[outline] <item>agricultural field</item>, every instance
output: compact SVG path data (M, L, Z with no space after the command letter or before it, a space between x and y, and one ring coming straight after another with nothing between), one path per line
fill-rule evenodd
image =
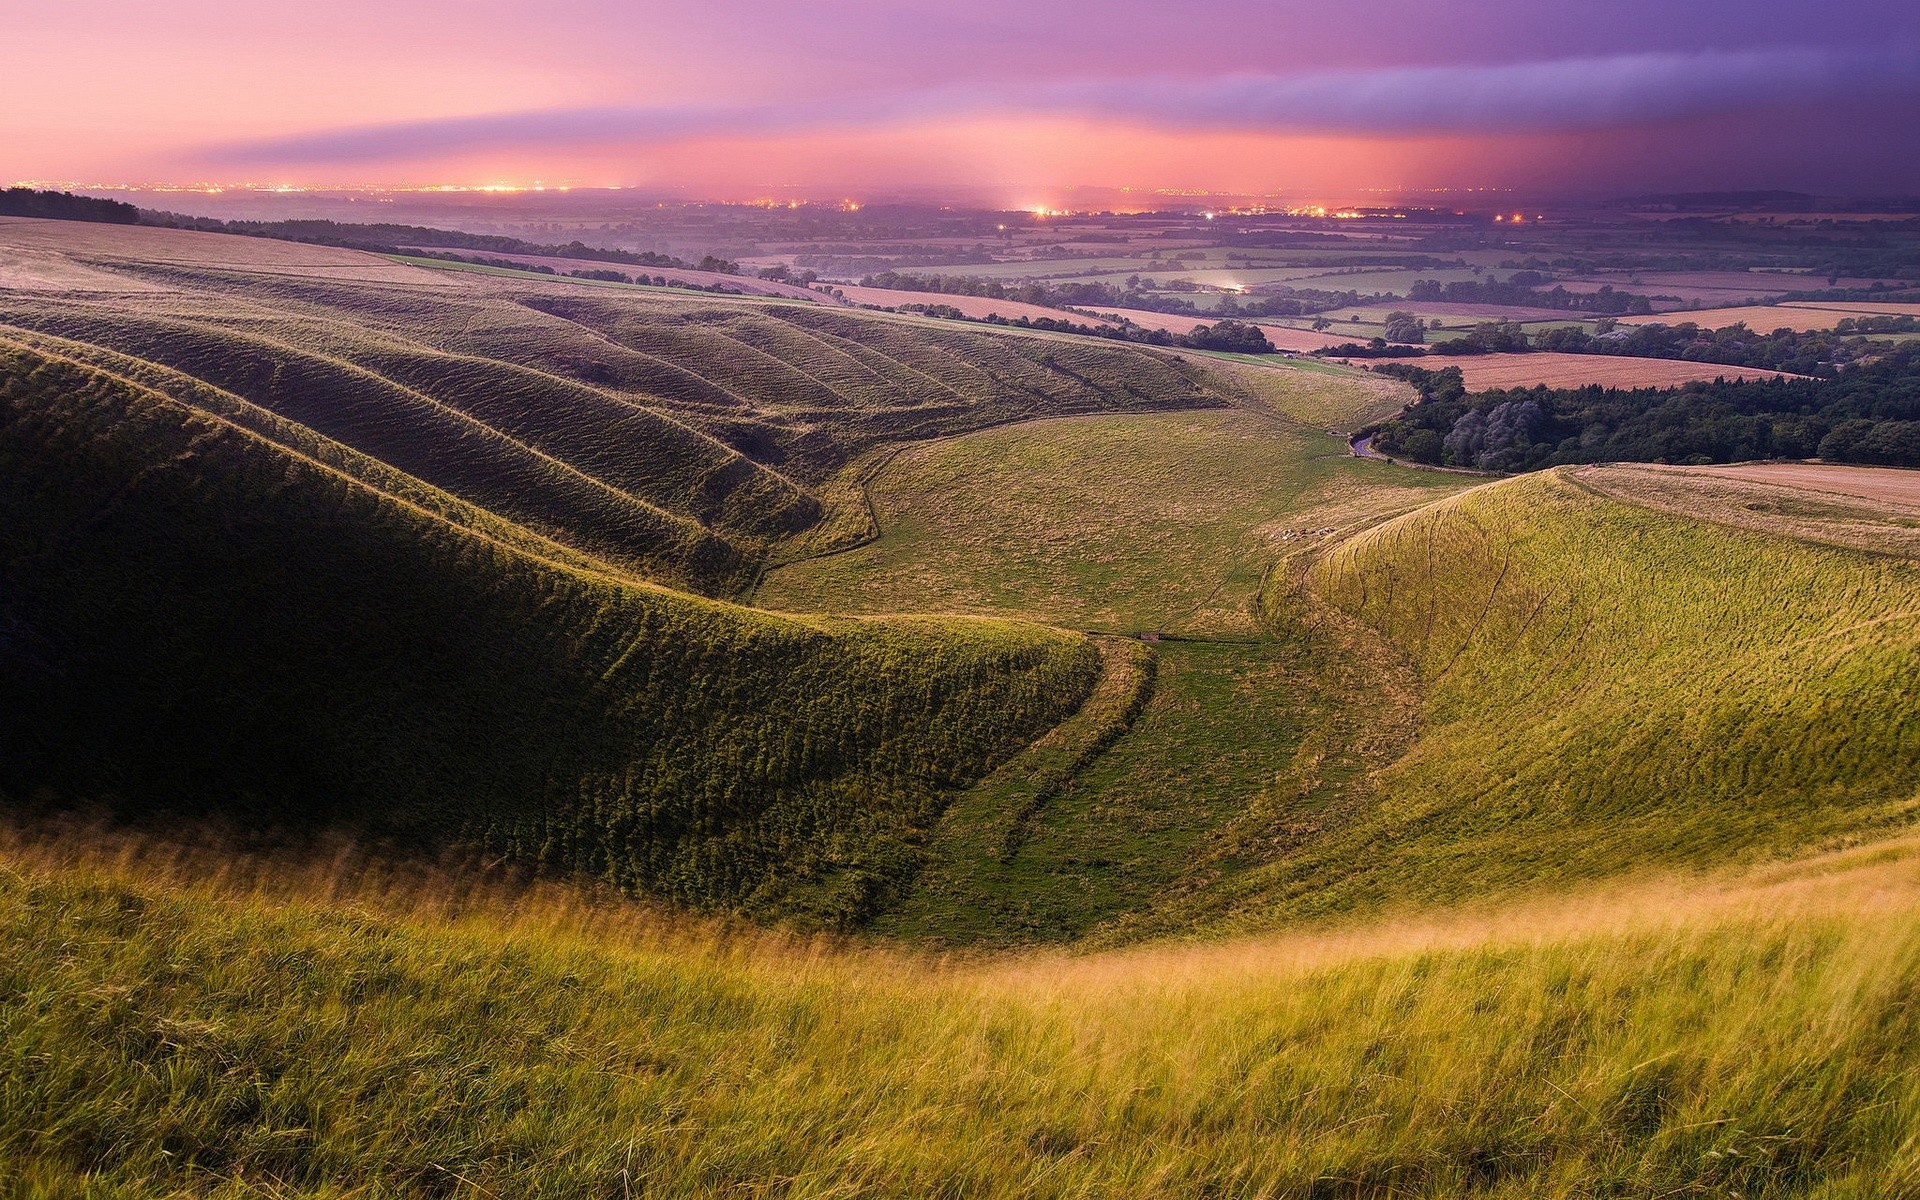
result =
M1524 352L1423 359L1422 366L1459 366L1469 391L1541 386L1565 388L1595 385L1617 388L1676 387L1692 381L1776 378L1782 373L1718 364L1605 355L1546 352Z
M1782 328L1800 332L1833 329L1840 320L1864 314L1857 310L1822 307L1781 306L1746 306L1662 313L1649 316L1631 316L1618 319L1622 325L1631 325L1692 323L1704 329L1724 329L1741 323L1756 332L1769 333Z
M1102 325L1109 323L1066 310L1002 299L998 300L954 294L864 287L856 285L836 285L835 290L841 293L850 304L894 308L908 305L922 305L948 307L958 310L965 317L978 321L996 315L1011 320L1021 318L1063 320L1079 324Z

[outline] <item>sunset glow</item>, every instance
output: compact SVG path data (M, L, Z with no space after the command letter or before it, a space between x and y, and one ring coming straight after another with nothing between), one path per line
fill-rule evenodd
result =
M206 0L161 8L113 0L26 9L10 17L10 69L0 85L0 177L230 186L266 175L278 186L456 187L481 190L668 185L745 198L776 186L831 198L904 186L1002 186L1007 206L1057 207L1031 191L1082 185L1244 193L1552 186L1576 193L1658 185L1852 187L1866 143L1920 186L1920 9L1890 0L1849 0L1849 19L1778 0L1674 6L1634 0L1577 14L1539 0L1489 0L1435 21L1430 5L1394 0L1359 11L1239 0L1195 12L1150 2L943 6L839 0L801 6L744 0L720 14L680 6L568 0L538 10L499 2L460 5L349 0L317 10ZM73 88L73 47L86 46L87 88ZM1864 103L1877 110L1875 122L1834 119Z

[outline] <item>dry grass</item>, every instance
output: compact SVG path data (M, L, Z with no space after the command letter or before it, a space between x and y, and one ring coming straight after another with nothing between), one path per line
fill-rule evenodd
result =
M1786 373L1716 364L1617 356L1547 352L1519 353L1421 359L1421 365L1432 367L1459 366L1469 391L1541 386L1565 388L1595 385L1622 389L1675 387L1697 381L1781 378Z
M1568 476L1608 496L1711 521L1791 538L1920 558L1920 471L1801 463L1766 463L1711 467L1675 467L1633 464L1571 468Z
M1660 881L1429 920L1097 955L941 959L678 921L573 894L393 873L348 851L330 862L282 862L86 836L0 846L0 1140L14 1196L382 1197L707 1196L1184 1196L1549 1198L1723 1194L1771 1200L1907 1196L1920 1182L1913 1130L1920 1111L1911 1033L1920 981L1920 877L1913 843L1893 843L1736 878Z

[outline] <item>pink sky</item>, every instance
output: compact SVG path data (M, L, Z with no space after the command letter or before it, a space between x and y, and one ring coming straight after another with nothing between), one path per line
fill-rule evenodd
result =
M713 0L709 4L360 0L296 6L234 0L63 0L8 15L8 70L0 76L0 180L528 183L667 185L735 194L773 186L823 190L950 184L1003 188L1012 204L1029 191L1077 185L1319 191L1392 186L1515 186L1585 192L1651 187L1791 187L1824 192L1920 190L1920 7L1901 0L1700 0L1570 5L1557 0L1382 0L1364 7L1222 0L1203 6L1145 0L924 2L920 0Z

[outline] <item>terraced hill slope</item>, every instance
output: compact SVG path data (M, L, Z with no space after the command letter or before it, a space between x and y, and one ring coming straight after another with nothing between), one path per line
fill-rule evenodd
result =
M10 716L0 727L0 796L104 803L148 823L201 815L297 832L342 825L429 848L452 842L692 904L855 923L900 885L946 796L1069 714L1092 685L1100 659L1082 637L1035 627L953 619L867 622L777 617L640 584L230 397L206 408L45 351L0 340L0 683Z
M800 302L732 301L418 269L361 254L220 235L0 218L0 332L62 339L52 351L142 373L146 386L177 392L201 383L290 420L537 532L645 577L725 595L749 583L768 547L816 524L822 512L818 489L856 457L876 446L1045 414L1203 407L1224 402L1200 365L1177 357L1079 340L1021 338L884 318Z

